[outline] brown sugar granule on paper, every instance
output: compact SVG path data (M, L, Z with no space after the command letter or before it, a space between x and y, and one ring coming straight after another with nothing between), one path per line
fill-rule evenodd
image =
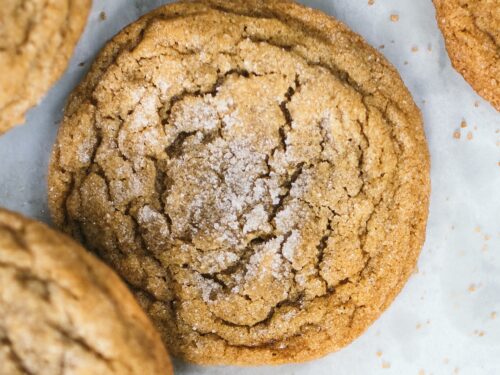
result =
M486 332L482 330L477 329L475 330L474 330L473 334L479 337L483 337L486 333Z

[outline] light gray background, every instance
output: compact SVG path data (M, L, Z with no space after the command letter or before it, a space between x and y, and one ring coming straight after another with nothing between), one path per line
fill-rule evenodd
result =
M432 196L426 243L419 261L418 270L386 313L359 339L342 351L306 364L275 367L243 368L198 367L176 362L177 374L319 374L353 375L360 374L500 374L500 115L474 92L458 73L452 69L434 18L434 10L430 0L378 0L370 7L366 0L310 0L302 3L324 10L342 20L376 47L386 45L381 51L398 69L422 111L432 159ZM109 38L140 15L165 2L154 0L94 0L94 6L85 32L66 74L37 107L29 112L26 125L16 128L0 139L0 205L48 222L46 175L48 160L67 95L87 71L96 53ZM390 22L390 14L399 14L399 22ZM461 139L455 139L452 134L461 129ZM104 10L108 18L102 21L98 15ZM461 120L467 121L468 128L460 129ZM473 139L466 139L470 131Z

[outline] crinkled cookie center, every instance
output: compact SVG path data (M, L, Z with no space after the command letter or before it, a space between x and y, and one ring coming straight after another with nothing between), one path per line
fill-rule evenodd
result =
M327 130L335 116L327 109L321 112L314 123L298 122L292 117L289 107L298 110L304 103L300 98L301 84L298 76L292 80L275 73L260 75L248 72L230 71L224 75L213 93L195 96L189 95L174 104L169 115L166 135L174 139L167 149L170 159L167 164L166 175L169 182L165 194L165 209L171 222L170 237L182 241L179 251L189 253L199 261L191 266L202 299L218 317L233 324L254 325L266 319L276 305L291 298L296 299L301 292L311 297L325 294L328 285L321 276L317 261L321 254L321 239L328 234L335 212L333 203L320 208L307 197L314 190L317 197L322 195L335 184L329 177L334 171L332 162L321 157L323 145L332 134Z
M168 322L161 311L174 311L177 328L216 335L234 345L260 345L296 334L303 325L320 324L326 311L313 308L313 302L332 294L338 285L357 281L370 256L363 250L368 220L385 191L390 190L395 168L395 151L388 126L376 112L369 118L363 95L327 67L308 60L306 56L271 41L247 36L245 26L228 22L223 32L214 36L213 28L199 34L180 33L175 21L152 23L140 43L128 52L124 52L106 72L92 94L92 102L79 107L66 121L78 121L77 132L60 134L61 149L58 163L63 170L86 170L75 175L66 202L67 216L79 229L86 242L99 251L140 292L151 315ZM148 36L163 35L161 44ZM377 146L369 148L371 137L375 137Z
M151 236L154 240L160 237L174 247L168 252L177 252L191 261L182 262L178 280L179 284L193 290L216 317L229 324L253 326L266 320L279 304L322 296L338 282L348 276L332 269L332 258L323 254L333 230L332 223L345 202L360 192L362 185L359 166L363 141L359 125L339 108L334 92L320 99L315 95L322 87L313 77L317 75L332 83L334 79L319 69L311 74L310 80L302 83L300 74L262 73L245 70L236 67L218 76L210 93L186 93L176 98L166 113L164 121L166 159L163 165L163 208L157 211L146 205L137 212L139 225L154 224L161 214L167 219L162 233ZM155 100L146 96L131 117L130 127L141 127L139 123L148 117L148 102ZM352 250L349 269L363 265L361 251ZM171 260L162 254L161 263L171 265ZM347 134L336 136L343 126L348 126ZM346 143L342 146L335 146L336 142ZM337 158L345 159L338 165Z

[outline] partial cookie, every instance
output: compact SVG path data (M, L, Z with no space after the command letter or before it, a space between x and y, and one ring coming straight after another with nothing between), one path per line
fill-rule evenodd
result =
M125 29L104 48L85 80L71 96L53 153L49 176L51 213L57 225L85 243L117 270L132 286L173 353L196 363L257 364L305 361L341 348L362 333L393 300L414 268L424 237L429 195L429 160L420 114L397 72L380 54L342 24L320 12L286 1L252 1L207 1L178 3L159 8Z
M4 375L27 374L134 374L173 374L171 363L158 335L133 297L118 277L108 268L71 239L50 229L46 226L7 211L0 209L0 372Z
M480 95L490 102L496 109L500 111L500 2L496 0L433 0L436 10L436 17L440 28L444 36L447 50L453 65Z
M9 0L1 2L0 11L0 135L14 126L23 122L26 111L38 103L49 88L60 76L66 68L69 59L84 27L91 4L91 0Z

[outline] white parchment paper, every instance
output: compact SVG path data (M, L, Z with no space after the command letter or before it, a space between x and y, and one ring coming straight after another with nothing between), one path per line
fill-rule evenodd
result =
M307 364L253 368L217 367L199 367L176 361L176 374L270 374L275 375L298 374L420 374L500 374L500 115L485 101L481 99L451 66L434 18L434 10L430 0L377 0L370 6L367 0L310 0L302 3L321 9L343 21L381 51L397 68L422 111L432 159L432 196L426 243L420 258L418 270L392 305L365 334L344 350ZM48 223L46 173L49 157L67 95L87 71L96 54L109 38L140 15L166 2L155 0L95 0L85 33L80 42L67 72L37 107L30 111L26 124L13 130L0 139L0 205ZM391 14L400 16L397 22L391 21ZM106 15L105 21L99 16L103 10ZM463 120L468 127L460 126Z

